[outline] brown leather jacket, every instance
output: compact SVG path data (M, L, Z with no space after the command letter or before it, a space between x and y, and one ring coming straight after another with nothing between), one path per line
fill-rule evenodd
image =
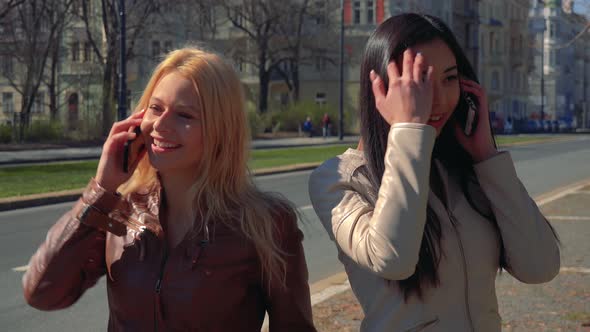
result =
M303 233L297 228L295 217L279 218L278 243L287 254L286 288L281 287L279 281L272 281L270 287L261 272L261 267L254 245L242 235L221 223L217 223L198 235L185 237L175 249L167 250L163 231L158 218L161 190L154 190L145 194L131 194L128 199L106 192L93 179L74 208L61 217L49 231L45 241L31 259L27 273L23 277L24 296L30 305L41 310L54 310L70 306L103 275L106 274L110 317L108 331L260 331L266 310L269 315L269 331L315 331L312 320L307 271L302 244Z

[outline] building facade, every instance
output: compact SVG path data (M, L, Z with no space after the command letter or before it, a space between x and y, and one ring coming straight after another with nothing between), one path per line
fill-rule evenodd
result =
M452 28L458 41L465 52L476 73L479 72L479 0L475 1L453 0L453 13Z
M530 14L532 20L539 22L544 22L545 30L540 32L537 28L530 33L534 36L533 55L534 69L529 73L530 93L530 102L532 109L532 117L545 120L572 123L580 127L587 124L586 114L588 109L587 102L590 96L588 88L590 65L589 61L590 53L590 46L588 34L579 35L589 23L587 18L573 12L573 1L566 1L552 0L544 3L536 2Z

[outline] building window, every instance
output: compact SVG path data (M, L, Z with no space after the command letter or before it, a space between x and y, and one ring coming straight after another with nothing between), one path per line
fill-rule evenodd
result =
M315 18L317 26L318 25L322 25L326 24L326 5L324 1L322 0L318 0L320 1L316 1L315 5L316 9L316 13Z
M315 63L315 69L318 71L324 71L326 68L326 59L322 56L316 56Z
M361 2L359 1L354 1L353 16L353 23L356 24L360 24L361 22Z
M557 23L555 22L551 22L549 25L549 33L551 38L552 38L556 37L557 31Z
M12 114L14 111L14 105L13 94L10 92L6 92L2 93L2 106L4 113L8 114Z
M78 114L79 98L78 94L74 92L69 96L67 100L68 108L68 129L73 130L75 129L78 123Z
M160 42L156 40L155 40L153 41L152 42L152 58L155 60L157 60L160 56L161 53Z
M489 41L489 52L490 54L494 54L495 50L494 43L495 38L495 34L494 32L490 32Z
M14 71L12 57L11 57L7 55L0 57L1 65L1 71L2 75L9 78L13 76L13 69Z
M242 15L243 9L244 8L240 5L236 5L234 9L234 18L235 24L233 25L239 26L243 26L244 24L244 16Z
M491 82L491 86L493 90L499 90L500 88L500 81L499 74L497 71L493 71L492 74Z
M369 24L373 24L374 22L374 1L372 0L368 0L366 3L367 9L366 7L367 15L367 23Z
M471 6L472 0L465 0L464 3L464 9L465 11L469 11L471 10Z
M45 102L44 101L45 96L44 92L38 92L36 95L32 109L32 112L35 113L43 113L44 109Z
M73 62L79 62L80 58L80 43L76 41L72 43L71 52L71 58Z
M164 46L164 52L167 53L173 50L172 43L171 41L165 41Z
M85 42L84 45L84 62L90 62L91 60L91 55L92 51L90 42Z
M237 68L239 72L243 72L244 70L244 62L242 58L239 58L236 60L237 64Z
M317 94L316 92L316 96L315 100L316 104L322 106L326 104L326 93L322 92L318 92Z

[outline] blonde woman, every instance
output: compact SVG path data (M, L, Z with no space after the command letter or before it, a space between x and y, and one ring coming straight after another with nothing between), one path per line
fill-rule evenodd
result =
M45 241L31 259L28 272L23 277L24 296L29 304L41 310L61 309L71 305L102 276L106 274L109 305L108 331L260 331L266 311L269 316L270 331L315 331L312 320L307 270L296 216L288 201L260 191L253 185L247 171L248 136L241 83L232 67L215 54L188 48L171 52L156 68L133 115L114 124L104 146L97 172L72 210L63 215L50 230ZM123 148L127 140L138 140L146 146L127 173L122 170ZM139 135L134 132L134 127L142 128Z

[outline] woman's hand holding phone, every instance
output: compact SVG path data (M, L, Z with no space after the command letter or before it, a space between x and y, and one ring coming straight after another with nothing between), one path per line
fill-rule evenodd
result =
M126 119L115 123L112 127L108 137L103 146L102 152L95 178L100 185L108 191L115 192L119 186L130 178L141 157L140 155L133 164L129 165L129 172L124 172L123 168L124 148L125 143L129 140L137 139L141 139L132 129L141 125L145 111L143 110L132 115Z
M389 125L405 122L420 123L427 123L432 111L433 95L433 90L432 77L433 67L427 65L426 60L423 55L419 54L415 55L412 50L408 49L403 53L403 70L401 76L395 62L390 62L387 67L388 81L388 85L386 88L383 80L373 71L370 72L370 79L377 109Z
M498 153L494 144L492 136L489 116L487 95L482 87L477 83L473 81L461 78L460 82L462 91L472 94L478 99L477 122L476 129L471 136L465 136L463 127L458 123L456 123L455 134L458 141L471 156L476 163L487 159Z

